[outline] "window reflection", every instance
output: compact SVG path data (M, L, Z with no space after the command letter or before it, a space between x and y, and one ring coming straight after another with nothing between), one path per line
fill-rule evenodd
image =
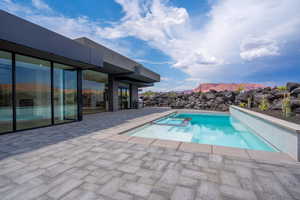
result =
M2 133L12 131L13 127L13 123L12 104L12 57L11 53L0 51L0 133Z
M106 93L106 89L108 81L108 75L103 73L88 70L84 70L86 71L83 71L83 88L82 92L83 98L83 114L88 114L106 111L107 109Z
M120 82L120 87L118 89L118 96L119 110L125 109L129 109L130 107L130 93L129 84L121 83Z
M54 63L54 76L53 81L54 86L53 90L54 94L54 123L58 124L59 123L69 122L72 121L77 120L77 70L72 67L67 66L60 64Z
M25 129L49 125L51 124L51 83L50 66L50 62L43 60L21 55L16 55L16 112L17 130Z

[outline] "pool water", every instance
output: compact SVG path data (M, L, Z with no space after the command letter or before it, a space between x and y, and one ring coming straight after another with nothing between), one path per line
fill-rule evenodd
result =
M177 114L158 120L151 124L146 125L133 130L127 133L127 135L149 138L153 138L171 140L204 144L218 145L232 147L268 151L277 151L260 137L255 134L236 119L228 115L204 114L183 114ZM188 118L190 121L183 126L181 125L183 120Z

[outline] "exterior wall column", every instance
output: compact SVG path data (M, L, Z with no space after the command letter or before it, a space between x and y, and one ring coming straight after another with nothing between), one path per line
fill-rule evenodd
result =
M113 112L118 110L118 81L116 81L114 76L113 75L109 75L108 80L108 95L109 107L109 111Z
M135 102L139 101L138 100L138 87L136 85L132 85L131 83L130 88L130 95L131 103L130 101L131 108L134 108Z

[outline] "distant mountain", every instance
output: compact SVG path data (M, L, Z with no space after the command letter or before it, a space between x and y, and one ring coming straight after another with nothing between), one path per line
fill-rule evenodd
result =
M204 84L200 84L197 88L193 89L193 92L208 92L209 90L224 91L226 90L231 91L235 91L241 88L242 88L245 90L250 90L259 88L263 88L268 87L261 84L242 83L239 84L233 83L202 83Z

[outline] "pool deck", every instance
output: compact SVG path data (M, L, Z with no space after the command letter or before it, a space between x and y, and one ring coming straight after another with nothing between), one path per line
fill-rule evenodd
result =
M277 152L270 152L254 151L218 146L134 137L119 134L125 131L144 124L176 111L165 108L147 108L138 110L130 110L111 113L103 113L86 116L82 122L74 123L4 135L0 135L0 200L12 200L42 199L49 200L58 199L71 200L75 199L134 200L160 200L169 199L174 200L253 199L300 199L300 164L291 159L288 155Z

